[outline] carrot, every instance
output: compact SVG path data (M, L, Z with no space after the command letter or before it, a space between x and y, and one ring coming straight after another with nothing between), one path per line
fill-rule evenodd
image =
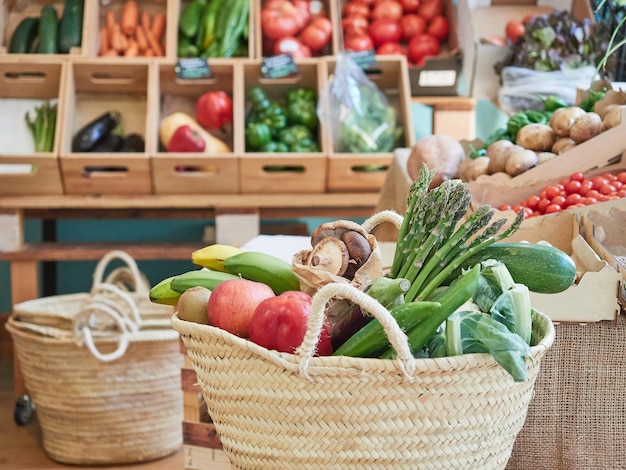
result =
M157 41L159 42L162 40L165 28L166 22L166 15L163 13L157 13L154 17L151 28L152 33Z
M105 23L107 27L107 28L112 29L113 25L117 22L114 11L110 10L109 9L106 13L105 18Z
M120 25L116 23L113 27L113 33L111 39L111 45L113 49L120 53L126 49L127 45L127 41L126 37L122 34Z
M141 25L136 28L135 34L138 45L140 51L144 51L148 48L148 44L144 29Z
M137 57L139 54L139 49L137 41L130 39L128 42L128 46L125 51L124 54L125 57Z
M145 29L144 32L149 46L153 51L156 57L157 56L162 56L164 55L163 50L160 43L158 42L153 33L151 29Z
M100 31L100 35L99 54L101 56L106 54L110 49L109 32L106 26L103 26Z
M149 11L144 10L141 14L141 25L145 28L150 28L151 26L151 16Z
M102 57L117 57L118 55L117 51L114 49L108 49L103 55L102 53Z
M143 52L143 56L146 57L154 57L155 55L153 50L149 48L148 48Z
M137 25L139 21L139 17L140 13L138 3L134 0L126 0L123 6L121 18L121 25L122 31L125 35L130 36L134 34Z

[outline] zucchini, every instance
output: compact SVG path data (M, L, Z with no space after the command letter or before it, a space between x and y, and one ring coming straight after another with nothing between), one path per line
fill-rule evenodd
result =
M35 17L25 17L20 22L16 28L11 38L9 48L9 53L30 53L32 50L32 45L38 35L39 27L39 18Z
M82 35L84 8L84 0L65 0L64 4L62 17L59 24L58 43L58 49L60 53L69 53L70 49L74 47L80 47L82 43Z
M530 291L538 293L558 293L564 291L572 285L576 276L576 266L572 258L561 250L552 246L533 243L517 242L494 243L468 259L462 264L461 269L467 269L480 262L490 259L494 259L504 263L515 282L526 285ZM460 270L450 276L450 280L458 276Z
M59 24L57 11L53 5L45 5L41 11L39 23L39 43L37 53L44 54L58 54L58 36Z

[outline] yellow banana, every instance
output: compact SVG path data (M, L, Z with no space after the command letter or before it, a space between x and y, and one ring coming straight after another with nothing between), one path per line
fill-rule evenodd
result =
M174 276L164 279L151 288L149 292L149 297L151 302L159 304L169 305L176 306L180 296L182 294L171 289L170 284L174 277Z
M299 279L293 271L289 263L272 255L260 252L244 251L244 252L230 256L224 262L224 267L227 272L239 275L245 279L261 282L267 284L278 295L283 292L293 290L300 290L300 284Z
M243 252L240 248L228 245L220 244L213 244L192 252L192 262L197 265L216 271L225 272L224 267L224 260L231 256Z
M220 283L226 280L237 279L240 277L229 273L200 269L190 271L174 277L170 283L170 288L175 291L181 294L191 287L199 286L207 288L211 291Z

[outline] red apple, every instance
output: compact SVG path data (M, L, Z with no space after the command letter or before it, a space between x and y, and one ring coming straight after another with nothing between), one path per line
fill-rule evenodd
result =
M264 283L242 279L222 281L212 292L208 302L208 320L210 325L223 329L231 333L244 338L248 338L251 319L258 304L262 301L275 295L272 289Z

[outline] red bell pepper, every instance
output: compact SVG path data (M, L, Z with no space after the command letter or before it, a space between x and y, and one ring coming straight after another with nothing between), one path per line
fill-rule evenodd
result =
M213 130L218 130L233 122L233 104L229 95L223 91L211 91L200 96L196 102L196 119L203 128Z
M307 293L296 291L287 291L277 296L263 300L256 308L250 323L250 340L263 347L281 352L293 353L299 347L303 340L306 332L312 299ZM327 356L332 354L332 347L328 330L325 325L318 341L316 355Z
M201 135L189 125L182 125L175 130L166 149L167 152L204 152L206 145L206 143Z

